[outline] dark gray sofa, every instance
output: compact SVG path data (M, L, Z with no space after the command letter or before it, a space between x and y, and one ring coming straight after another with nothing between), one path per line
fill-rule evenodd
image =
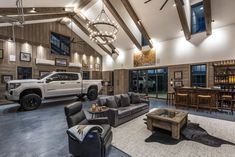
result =
M130 102L129 106L122 107L120 104L121 95L110 96L102 97L98 98L98 104L102 106L104 106L111 107L107 105L107 99L114 99L115 101L118 105L116 108L110 108L108 115L109 121L111 126L115 127L133 119L148 112L149 110L149 102L148 100L140 99L140 102L133 104L132 98L131 94L134 94L132 93L127 93L129 94L124 94L130 98Z

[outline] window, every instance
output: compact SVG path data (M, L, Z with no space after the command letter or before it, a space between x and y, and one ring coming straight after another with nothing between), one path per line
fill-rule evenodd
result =
M191 26L192 34L198 33L200 32L204 32L206 30L205 19L204 13L203 2L199 2L201 3L198 3L194 5L191 6Z
M89 80L90 78L90 72L88 71L83 71L83 80Z
M142 34L141 36L141 46L147 46L148 44L148 40L146 40L146 39Z
M207 71L206 69L206 65L192 65L191 68L191 86L196 87L206 87L206 75Z
M78 80L79 79L77 74L67 74L67 79L71 81Z
M17 71L18 77L17 77L19 80L24 79L32 79L32 68L30 67L17 67Z
M78 80L78 75L76 74L56 74L50 77L52 78L49 78L53 81L69 81Z

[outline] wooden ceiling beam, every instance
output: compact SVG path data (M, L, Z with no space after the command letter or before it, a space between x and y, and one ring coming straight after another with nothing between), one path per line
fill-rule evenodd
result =
M72 11L65 11L65 8L63 7L40 7L36 8L38 7L35 8L36 12L36 13L29 12L32 10L32 6L31 8L26 7L28 8L23 8L24 13L25 15L30 14L34 15L39 14L50 14L54 13L52 14L59 13L68 13ZM18 15L18 13L17 8L0 8L0 15Z
M104 3L110 12L113 16L123 29L132 41L136 46L137 48L141 50L142 48L141 44L138 41L128 27L123 20L114 7L109 0L103 0Z
M175 0L175 2L178 13L182 27L182 29L183 29L186 40L190 40L191 38L191 34L188 24L185 11L182 3L181 0Z
M61 14L57 14L43 15L34 15L24 16L24 20L27 21L42 20L48 19L61 18L69 16L72 13L65 13ZM8 23L17 22L17 20L15 19L20 18L20 16L10 17L4 16L6 17L2 16L4 17L0 17L0 23Z
M126 9L134 22L141 33L145 38L146 39L148 40L148 43L151 48L153 48L153 46L151 42L151 39L148 34L141 21L137 15L133 8L128 0L121 0Z
M78 3L78 8L79 10L84 9L86 10L92 6L100 0L80 0Z
M212 21L211 6L211 0L203 0L204 11L205 17L206 29L207 35L211 35L212 33L212 23L211 25Z
M70 17L75 24L88 36L90 35L89 31L87 30L79 20L79 19L78 15L73 15L75 16L70 16ZM108 54L111 56L112 56L112 52L109 51L105 46L101 45L98 44L98 46Z

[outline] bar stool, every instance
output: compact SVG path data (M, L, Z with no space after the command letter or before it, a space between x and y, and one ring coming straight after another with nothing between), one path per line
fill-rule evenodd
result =
M234 108L233 103L233 97L230 95L222 95L221 98L221 107L220 105L222 112L224 108L225 109L230 109L233 116L233 106Z
M189 94L185 93L177 93L175 97L176 97L175 101L175 105L178 105L176 104L189 107Z
M167 104L174 104L175 94L175 92L168 92L167 95Z
M212 106L212 96L210 95L197 95L197 112L199 108L201 105L208 105L206 106L209 107L210 112L211 114ZM207 103L201 104L201 100L207 101L205 102ZM205 108L207 107L203 106L203 108Z

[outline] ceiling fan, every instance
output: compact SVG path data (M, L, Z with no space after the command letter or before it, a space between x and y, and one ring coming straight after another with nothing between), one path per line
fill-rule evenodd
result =
M72 19L70 22L71 26L70 30L71 32L70 33L70 37L73 39L70 40L70 44L85 44L85 42L83 41L77 41L73 36L72 38L73 34L72 36L73 32L73 30Z

